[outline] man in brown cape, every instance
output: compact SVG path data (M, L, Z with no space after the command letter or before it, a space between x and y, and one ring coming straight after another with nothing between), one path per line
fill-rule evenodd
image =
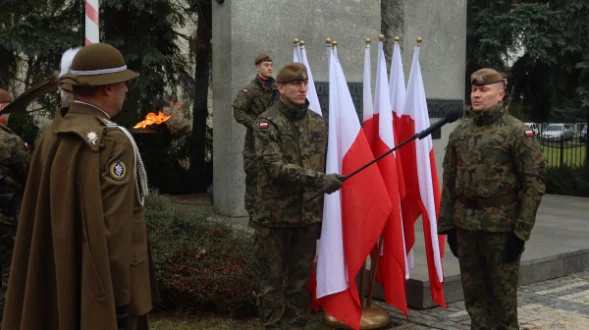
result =
M147 314L158 297L151 257L143 208L143 199L147 192L145 173L134 140L126 130L109 120L121 111L127 89L125 82L139 76L127 68L122 54L112 46L98 43L85 46L76 54L69 73L61 77L61 82L73 85L74 103L58 111L51 125L39 140L34 153L27 181L14 251L2 329L7 330L92 330L147 329Z

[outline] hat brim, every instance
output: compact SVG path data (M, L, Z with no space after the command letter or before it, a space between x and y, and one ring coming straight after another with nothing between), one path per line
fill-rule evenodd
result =
M140 76L140 74L128 69L121 72L104 74L100 75L85 76L81 75L67 74L62 77L61 82L62 86L69 84L73 86L101 86L129 81L136 78Z

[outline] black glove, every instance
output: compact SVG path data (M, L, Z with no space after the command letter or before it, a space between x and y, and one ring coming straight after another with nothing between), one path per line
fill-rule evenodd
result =
M508 239L506 246L505 256L504 260L507 262L514 262L520 256L524 249L525 242L520 239L515 233L511 232Z
M116 306L117 330L130 330L131 328L131 316L130 305L126 305L128 306Z
M456 229L451 229L447 234L447 242L453 255L458 258L457 249L457 236Z
M321 189L328 194L330 194L340 189L343 184L342 180L346 177L345 176L338 174L326 174L328 175L324 175L322 184L321 185Z

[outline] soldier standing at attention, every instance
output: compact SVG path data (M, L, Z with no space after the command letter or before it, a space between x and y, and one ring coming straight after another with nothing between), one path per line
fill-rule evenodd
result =
M280 97L276 104L258 117L254 124L254 138L257 160L261 166L257 179L256 194L257 198L252 219L254 230L254 252L262 278L257 301L263 326L267 328L303 329L310 316L311 297L308 285L316 249L316 241L320 235L323 207L323 198L317 198L309 203L304 202L318 192L334 193L342 186L342 176L337 174L324 174L327 137L325 121L321 116L308 109L309 103L306 98L308 81L306 67L300 63L291 63L282 68L277 77ZM283 287L283 277L286 272L286 288Z
M158 296L148 240L143 204L147 191L147 183L142 161L134 140L128 131L109 120L121 111L127 91L126 82L140 75L128 69L122 54L114 47L100 42L83 47L75 56L69 72L62 77L60 83L72 85L74 101L57 111L55 118L36 145L26 186L16 239L2 328L6 330L78 330L123 330L148 329L147 316Z
M265 53L261 53L256 57L255 62L257 73L256 77L239 92L233 104L235 120L246 127L246 132L243 153L243 163L245 175L245 197L244 195L245 208L250 215L250 222L252 215L252 208L254 204L254 199L256 183L256 177L259 170L259 165L255 161L255 154L253 138L253 124L257 117L264 112L274 104L279 95L276 88L276 81L272 78L273 68L273 64L271 56Z
M444 160L443 186L438 229L439 234L447 234L447 240L452 252L459 260L466 309L471 317L471 329L518 329L517 304L517 292L520 258L535 222L536 213L545 190L546 174L546 161L533 131L513 116L507 114L502 101L504 94L503 78L496 70L482 69L472 74L471 83L472 118L468 118L451 133Z
M6 126L7 125L10 114L2 114L2 108L13 100L11 96L7 91L0 89L0 201L0 273L1 279L0 302L0 322L5 303L5 299L8 283L10 267L14 245L22 195L30 163L30 155L25 143L22 139Z

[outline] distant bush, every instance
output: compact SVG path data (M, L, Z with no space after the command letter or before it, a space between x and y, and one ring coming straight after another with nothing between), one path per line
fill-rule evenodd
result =
M181 309L187 311L203 311L243 315L254 314L256 310L255 299L253 292L257 290L259 276L253 255L251 234L220 222L207 220L207 213L184 216L177 213L169 197L153 193L146 199L146 216L153 249L157 280L162 298L162 308Z
M569 166L553 167L549 167L547 174L547 193L554 194L573 196L589 197L589 166L585 165L586 166L574 167Z

